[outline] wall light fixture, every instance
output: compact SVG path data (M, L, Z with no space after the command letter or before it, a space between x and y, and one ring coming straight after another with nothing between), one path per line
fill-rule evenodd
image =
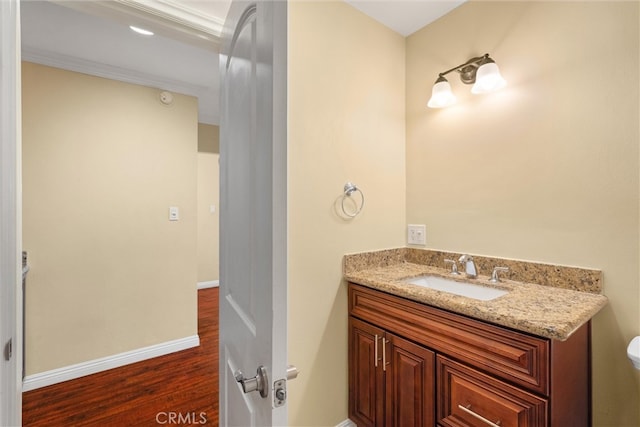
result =
M492 92L500 89L506 86L506 80L502 77L496 64L489 56L489 54L479 57L475 57L462 64L440 73L432 89L432 95L427 105L431 108L440 108L450 106L456 102L456 98L451 90L451 86L448 81L444 76L454 71L459 72L461 81L466 84L473 84L471 91L474 94L479 94Z

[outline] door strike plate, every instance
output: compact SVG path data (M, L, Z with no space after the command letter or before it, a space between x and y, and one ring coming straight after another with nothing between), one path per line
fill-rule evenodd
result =
M279 407L284 405L286 401L286 380L282 379L274 382L274 407Z

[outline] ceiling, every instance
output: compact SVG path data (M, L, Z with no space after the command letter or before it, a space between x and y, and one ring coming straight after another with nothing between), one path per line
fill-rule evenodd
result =
M406 37L446 14L466 1L467 0L343 0L351 5L386 26Z
M131 12L107 9L79 10L80 1L62 5L46 1L26 1L21 4L22 44L22 56L24 60L65 69L194 96L199 98L199 120L204 123L219 124L218 91L218 62L217 43L215 37L205 39L195 32L185 33L157 22L140 18ZM137 35L127 27L132 24L151 29L157 33L153 37Z
M22 28L22 52L24 60L70 70L191 95L199 98L199 121L211 124L219 124L218 91L218 48L224 20L230 4L229 0L157 0L144 2L132 0L92 1L62 0L24 0L21 4ZM344 0L349 4L405 37L461 5L465 0ZM141 36L129 30L128 25L135 25L155 31L155 36Z

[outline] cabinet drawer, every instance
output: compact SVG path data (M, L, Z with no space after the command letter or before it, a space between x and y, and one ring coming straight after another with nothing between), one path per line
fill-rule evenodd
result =
M548 395L549 389L549 341L469 318L362 286L349 283L349 313L354 316L373 323L389 331L409 339L446 355L454 355L457 359L508 381L542 394Z
M536 396L441 356L437 356L437 393L438 397L437 414L439 426L448 427L459 426L482 427L543 427L547 425L547 401Z

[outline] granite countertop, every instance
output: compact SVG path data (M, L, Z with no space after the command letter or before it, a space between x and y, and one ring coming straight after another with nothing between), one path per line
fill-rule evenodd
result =
M601 271L527 262L474 256L480 272L477 279L465 279L463 272L461 276L450 276L449 270L432 264L443 265L442 261L445 257L457 259L458 254L406 248L345 256L343 270L345 280L450 311L543 337L564 341L576 330L587 322L607 304L608 299L602 293L602 276ZM493 300L483 301L434 290L407 283L403 280L423 275L434 275L456 280L507 290L508 293ZM492 269L480 267L486 264L508 266L514 273L519 273L524 279L539 278L535 283L529 280L516 280L502 278L510 275L501 275L501 282L496 284L489 282L489 276L481 273ZM441 260L430 264L424 261L431 258Z

